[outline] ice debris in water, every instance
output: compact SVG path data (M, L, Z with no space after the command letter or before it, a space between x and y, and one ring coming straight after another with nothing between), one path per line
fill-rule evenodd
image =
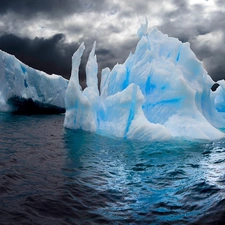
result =
M66 112L64 126L73 129L82 129L86 131L96 132L100 134L138 140L164 140L174 137L178 137L186 139L205 139L209 140L223 138L225 134L216 128L225 127L224 113L225 111L225 81L219 81L220 86L215 92L211 92L211 88L214 83L203 67L201 62L196 58L195 54L191 51L189 43L182 43L178 39L170 37L160 32L157 28L153 28L148 33L147 24L142 25L138 32L140 39L138 43L134 54L130 54L126 61L122 64L118 64L110 71L109 67L102 71L100 90L100 95L98 89L97 68L97 64L95 52L95 42L89 57L86 68L87 86L83 92L80 87L78 77L78 73L81 57L85 48L83 43L74 54L72 60L72 73L66 93Z
M18 111L22 110L24 112L29 111L33 109L32 113L39 112L47 112L51 113L56 112L61 112L65 111L65 93L68 85L68 81L61 76L57 75L49 75L41 71L39 71L29 67L17 59L13 56L6 53L0 50L0 111L10 112L14 111Z

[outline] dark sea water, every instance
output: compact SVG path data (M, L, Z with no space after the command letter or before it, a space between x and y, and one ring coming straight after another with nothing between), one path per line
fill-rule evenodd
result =
M153 142L145 143L116 139L112 139L81 131L72 131L63 128L64 115L41 115L25 116L0 113L0 225L27 224L41 225L74 224L174 224L225 224L225 140L210 142L194 142L174 140L167 142Z

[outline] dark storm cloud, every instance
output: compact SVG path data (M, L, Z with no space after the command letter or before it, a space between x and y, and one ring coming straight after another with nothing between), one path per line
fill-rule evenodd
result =
M71 73L71 58L75 50L77 49L78 45L73 43L71 44L66 44L64 38L64 34L57 34L48 39L40 38L31 39L27 38L20 38L15 35L11 34L7 34L0 37L0 48L4 51L14 55L23 62L28 65L32 67L46 72L49 74L53 74L53 73L62 75L67 78L69 78ZM83 67L82 70L83 73Z
M52 17L56 17L58 18L63 16L67 16L71 14L77 13L81 13L85 11L93 11L95 12L103 10L110 6L104 1L106 0L95 0L94 2L90 3L90 1L86 0L45 0L47 1L39 0L1 0L0 13L1 14L13 13L20 17L23 17L28 18L38 16L39 14L44 15L45 15L50 18Z
M74 1L68 0L50 0L46 1L38 0L40 1L26 0L2 0L1 3L0 12L1 14L14 13L18 15L18 16L29 17L35 16L39 13L44 14L48 14L53 16L57 16L72 13L78 9L82 7L79 0L72 0Z
M0 23L0 48L15 55L30 66L43 70L49 73L57 73L69 77L71 68L71 56L78 46L76 43L80 43L84 41L86 48L81 64L81 79L83 79L84 69L86 61L94 40L97 40L97 57L99 65L99 70L106 67L112 68L116 63L123 63L126 59L130 51L134 51L138 39L133 35L124 37L123 29L129 29L127 21L132 21L134 18L147 16L149 19L149 26L155 25L151 18L155 21L160 21L159 29L170 36L176 37L183 42L190 42L191 47L199 59L203 61L207 70L214 80L225 78L225 68L223 60L225 57L225 53L221 47L224 42L219 41L212 47L212 40L207 40L201 43L204 37L212 33L211 32L225 34L225 13L221 10L224 6L223 0L216 0L216 4L221 7L216 10L210 10L210 6L206 6L204 0L198 4L190 5L189 0L178 0L146 1L142 0L126 1L121 1L97 0L93 1L85 0L50 0L46 1L38 0L2 0L0 10L0 18L3 23ZM40 32L30 36L28 31L35 32L35 30L21 28L39 24L36 26L43 26L38 21L43 18L47 20L46 27L43 31L43 35L49 31L48 35L56 33L64 33L71 38L75 43L68 44L62 34L58 34L49 38L30 38L40 34ZM109 40L112 34L121 35L121 40ZM69 19L70 15L75 15L74 20L68 24L65 18ZM101 21L101 14L108 15L105 17L108 21ZM111 16L115 20L111 22ZM97 22L98 26L94 26Z
M74 43L69 44L65 42L65 36L62 34L57 34L49 38L37 38L33 39L27 38L22 38L17 36L13 34L7 34L0 36L0 49L8 53L16 56L19 60L28 65L34 68L39 70L44 71L49 74L57 74L61 75L69 80L71 73L71 65L72 56L79 46L78 44ZM127 41L116 48L110 45L108 49L104 48L97 48L96 54L97 56L99 71L99 76L103 68L107 67L112 68L117 62L122 64L129 54L130 51L136 43L136 41L131 40ZM85 81L86 77L85 73L85 69L88 57L94 40L86 40L86 49L82 57L81 64L79 70L80 85L85 88Z
M130 52L134 52L136 44L137 44L137 39L129 39L121 43L116 47L111 44L107 46L109 48L103 48L97 49L96 53L99 64L99 69L100 71L105 68L108 67L111 69L118 63L122 64L126 60L129 55Z

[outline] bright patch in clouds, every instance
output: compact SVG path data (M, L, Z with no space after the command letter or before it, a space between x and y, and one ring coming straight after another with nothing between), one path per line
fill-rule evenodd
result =
M218 45L218 43L222 43L224 39L224 35L222 31L216 31L203 35L199 35L197 38L198 42L202 45L206 45L210 46L211 49L216 50L218 50L222 47Z
M190 5L201 5L205 7L205 12L210 12L218 10L218 6L216 4L214 0L191 0L189 1Z
M203 4L209 6L215 6L215 4L214 0L189 0L190 5Z

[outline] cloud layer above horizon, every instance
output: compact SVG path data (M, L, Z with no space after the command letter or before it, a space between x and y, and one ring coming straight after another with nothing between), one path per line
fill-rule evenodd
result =
M85 80L84 73L84 69L85 59L91 48L94 41L98 41L96 51L100 70L105 67L111 67L117 63L122 63L127 57L130 51L134 51L138 38L137 40L136 32L147 16L149 23L149 27L157 26L159 30L171 36L176 37L183 42L190 42L192 49L200 60L203 61L204 66L208 72L215 81L225 78L225 50L224 46L225 40L225 5L222 0L180 0L179 2L174 0L151 1L137 0L130 2L123 0L96 0L91 2L86 0L50 0L46 1L32 0L2 0L0 10L0 49L15 55L21 60L32 67L42 70L48 73L57 73L69 79L71 67L71 57L73 53L82 42L85 42L87 51L83 61L80 75L81 77L81 82Z

